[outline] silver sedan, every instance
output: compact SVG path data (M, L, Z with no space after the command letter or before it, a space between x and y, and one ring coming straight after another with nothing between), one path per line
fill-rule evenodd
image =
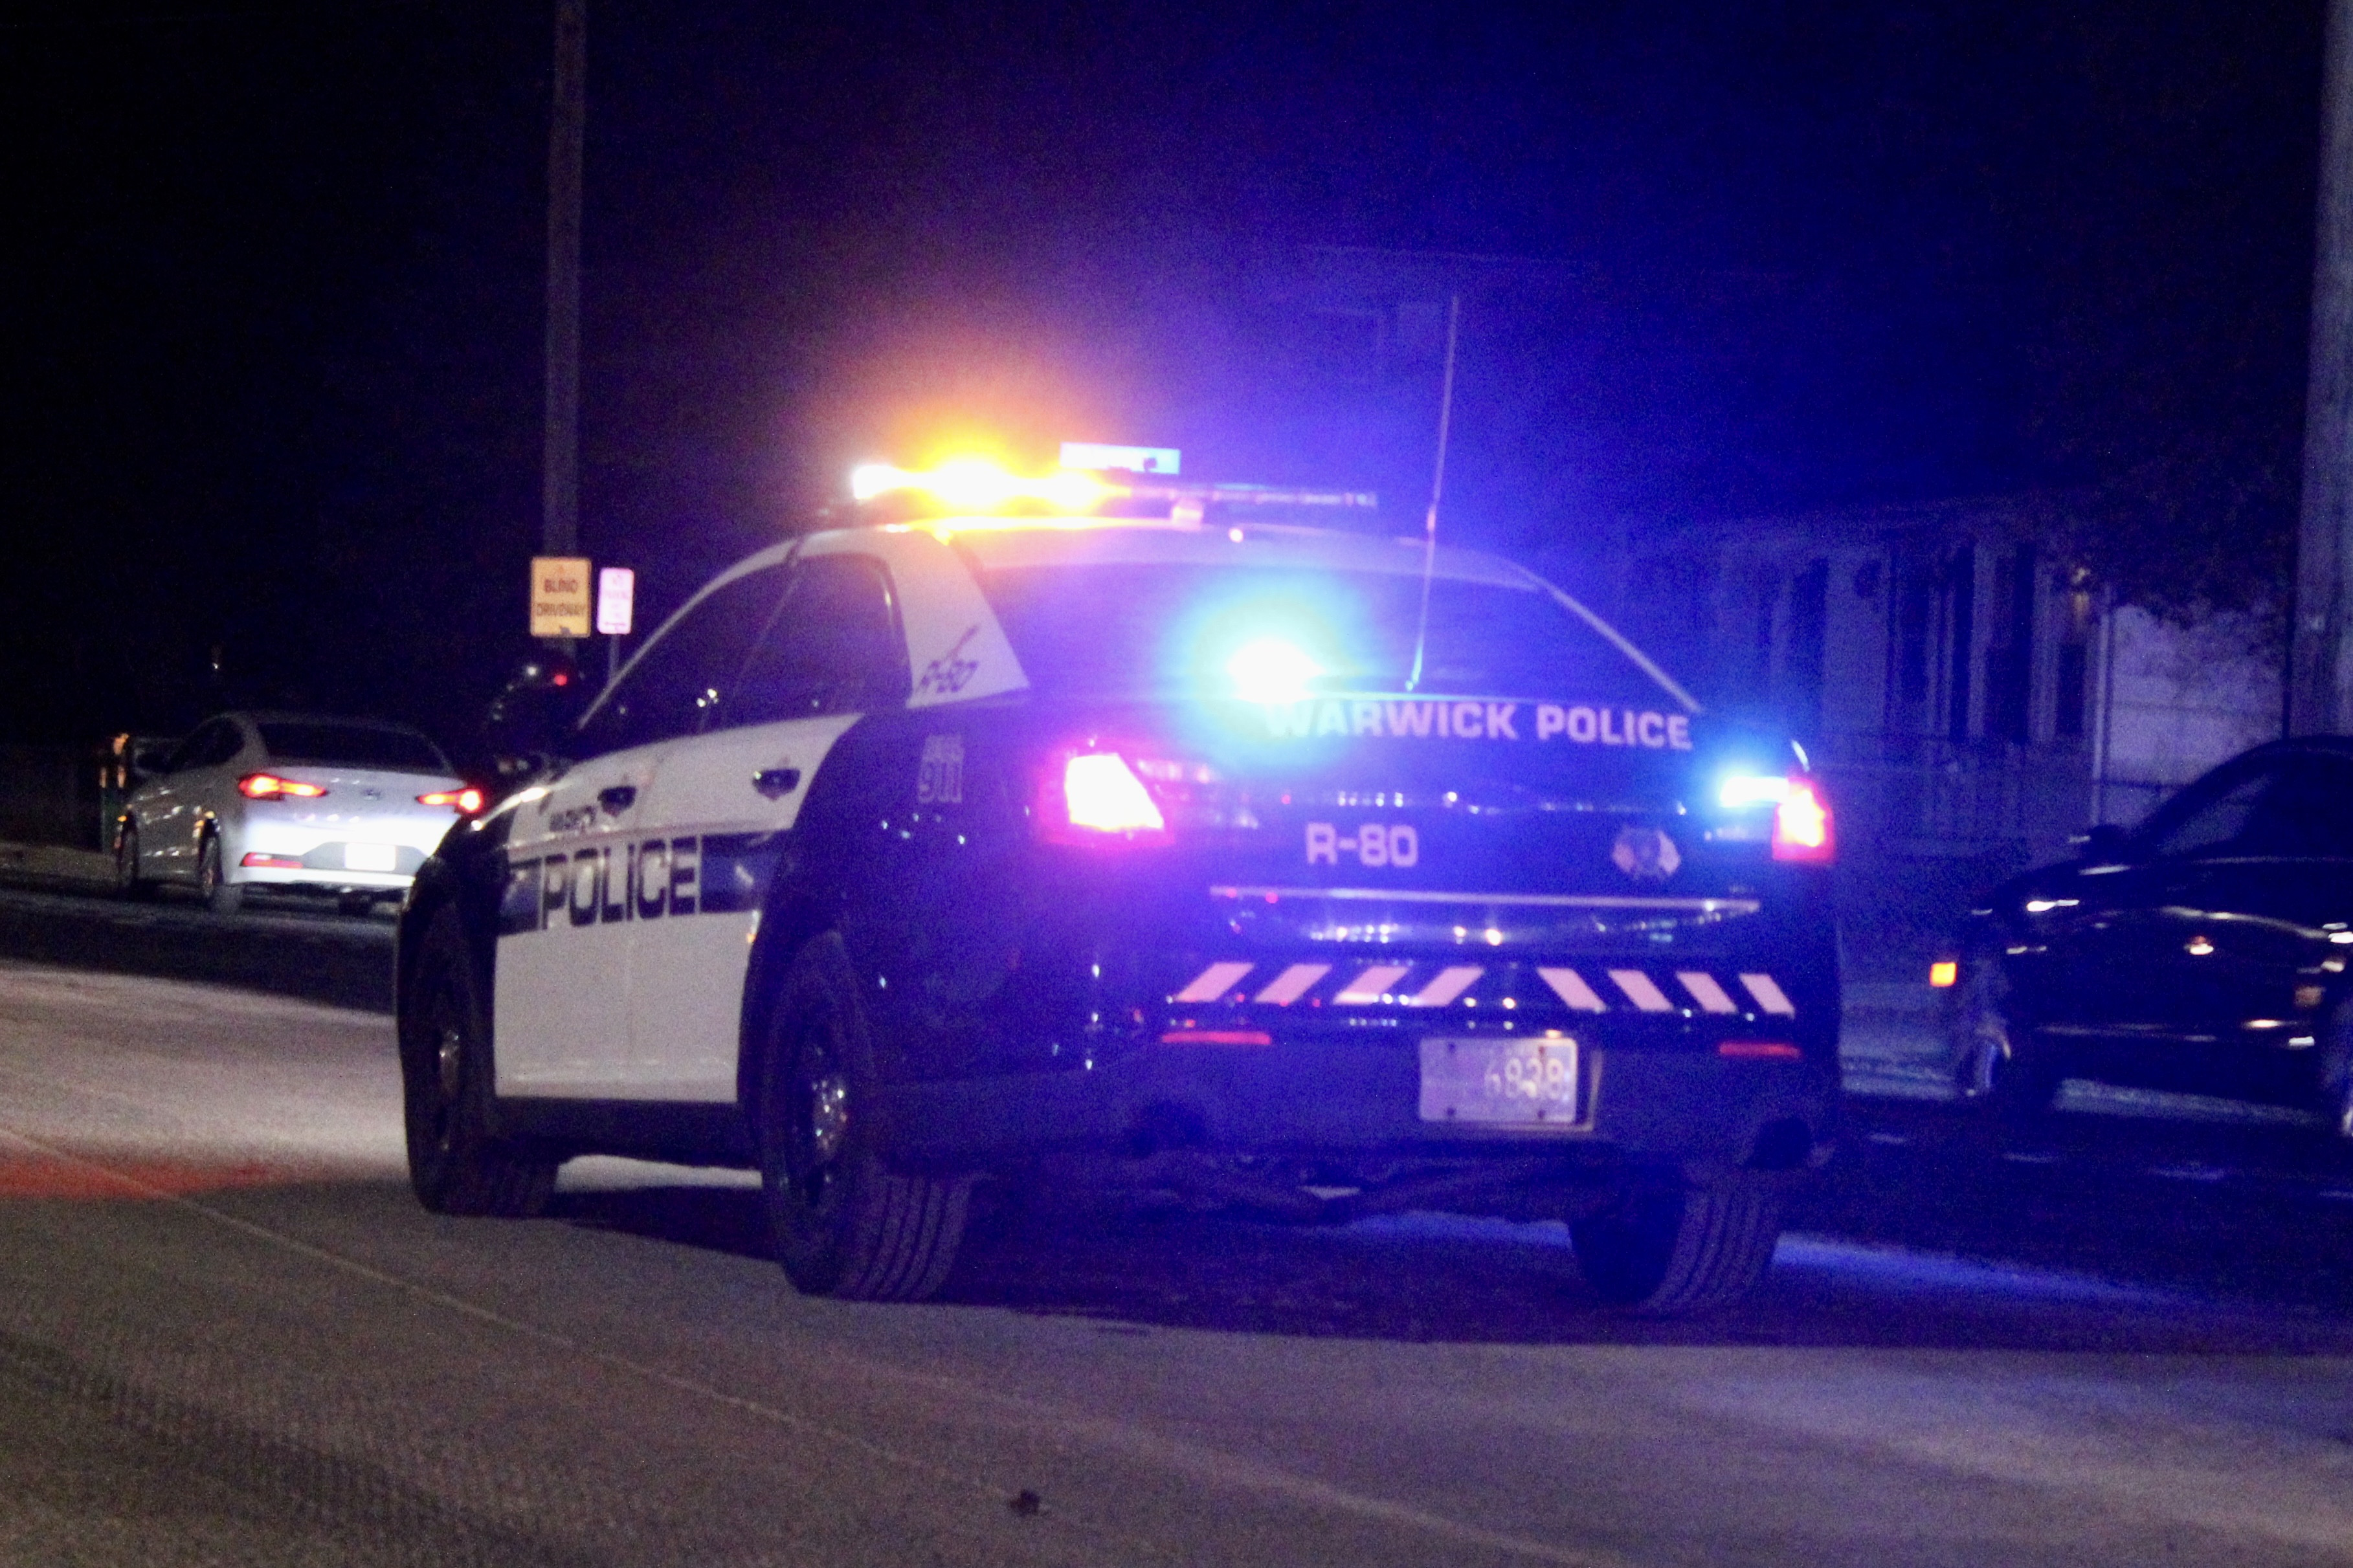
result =
M171 883L193 889L218 913L234 911L249 888L336 895L347 910L363 910L375 900L398 898L453 822L481 806L480 794L466 784L434 742L414 729L383 722L280 712L230 712L210 719L158 759L127 800L117 824L114 847L118 886L132 896Z

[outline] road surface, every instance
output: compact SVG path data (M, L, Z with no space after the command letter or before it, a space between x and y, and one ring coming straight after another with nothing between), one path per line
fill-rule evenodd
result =
M0 1563L2313 1563L2353 1562L2353 1176L2267 1130L2221 1126L2151 1142L2086 1117L2042 1148L1988 1152L1934 1104L1864 1104L1849 1160L1808 1207L1757 1305L1705 1322L1651 1325L1602 1310L1577 1285L1558 1228L1411 1216L1319 1231L1067 1200L996 1215L937 1304L871 1307L799 1299L761 1253L754 1196L736 1175L598 1160L567 1166L552 1215L530 1223L440 1219L419 1210L402 1182L392 1029L383 1015L187 981L0 962Z

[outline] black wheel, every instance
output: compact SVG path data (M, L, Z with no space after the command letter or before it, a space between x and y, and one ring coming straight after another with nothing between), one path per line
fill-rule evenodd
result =
M2008 975L1999 959L1989 956L1971 961L1949 1017L1955 1068L1955 1087L1961 1099L1980 1108L1998 1126L2015 1131L2030 1129L2046 1115L2062 1085L2063 1076L2057 1066L2014 1021Z
M491 1040L484 991L456 910L444 907L428 924L412 978L400 1001L399 1024L406 1150L413 1189L427 1209L444 1214L526 1217L542 1210L552 1190L558 1162L522 1143L499 1137L493 1131Z
M829 933L812 940L796 955L772 1010L754 1115L765 1199L777 1258L795 1286L806 1293L860 1300L915 1300L935 1294L949 1274L965 1230L973 1178L894 1170L871 1144L871 1122L863 1102L875 1080L873 1038L851 967L839 937Z
M152 896L155 886L141 874L139 834L135 821L126 817L118 827L114 846L114 889L121 897L141 899Z
M2353 994L2348 994L2333 1008L2324 1027L2318 1061L2322 1113L2329 1130L2338 1141L2348 1160L2353 1160Z
M200 844L197 870L197 892L212 913L224 916L236 913L241 906L244 889L226 879L221 842L217 832L207 831Z
M1571 1222L1571 1239L1581 1272L1604 1300L1653 1315L1677 1315L1735 1304L1753 1293L1766 1275L1783 1226L1778 1189L1753 1175L1743 1173L1700 1187L1666 1182L1630 1186L1608 1208Z

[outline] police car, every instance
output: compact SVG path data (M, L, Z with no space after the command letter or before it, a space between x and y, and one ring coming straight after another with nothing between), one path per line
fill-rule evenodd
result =
M1427 1208L1567 1220L1583 1273L1606 1299L1667 1312L1737 1298L1768 1266L1787 1184L1827 1157L1837 1128L1839 983L1827 873L1835 837L1824 795L1788 741L1719 723L1601 617L1520 566L1472 551L1260 521L1273 502L1369 499L1113 486L1079 475L998 489L995 514L923 515L925 476L885 475L899 520L828 529L762 551L716 578L658 630L525 784L450 833L404 906L396 965L407 1140L415 1191L439 1212L528 1215L545 1199L561 1160L594 1151L758 1168L781 1264L804 1291L911 1300L938 1289L956 1253L974 1185L1062 1151L1123 1157L1220 1198L1296 1214Z

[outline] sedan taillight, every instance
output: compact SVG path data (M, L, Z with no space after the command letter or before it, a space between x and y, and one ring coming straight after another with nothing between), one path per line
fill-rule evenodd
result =
M283 798L314 798L325 796L330 792L323 786L306 782L289 779L265 773L255 773L238 780L237 788L248 798L259 800Z
M473 786L466 786L457 790L430 792L416 797L419 805L453 808L461 816L477 816L483 808L485 798L482 791Z

